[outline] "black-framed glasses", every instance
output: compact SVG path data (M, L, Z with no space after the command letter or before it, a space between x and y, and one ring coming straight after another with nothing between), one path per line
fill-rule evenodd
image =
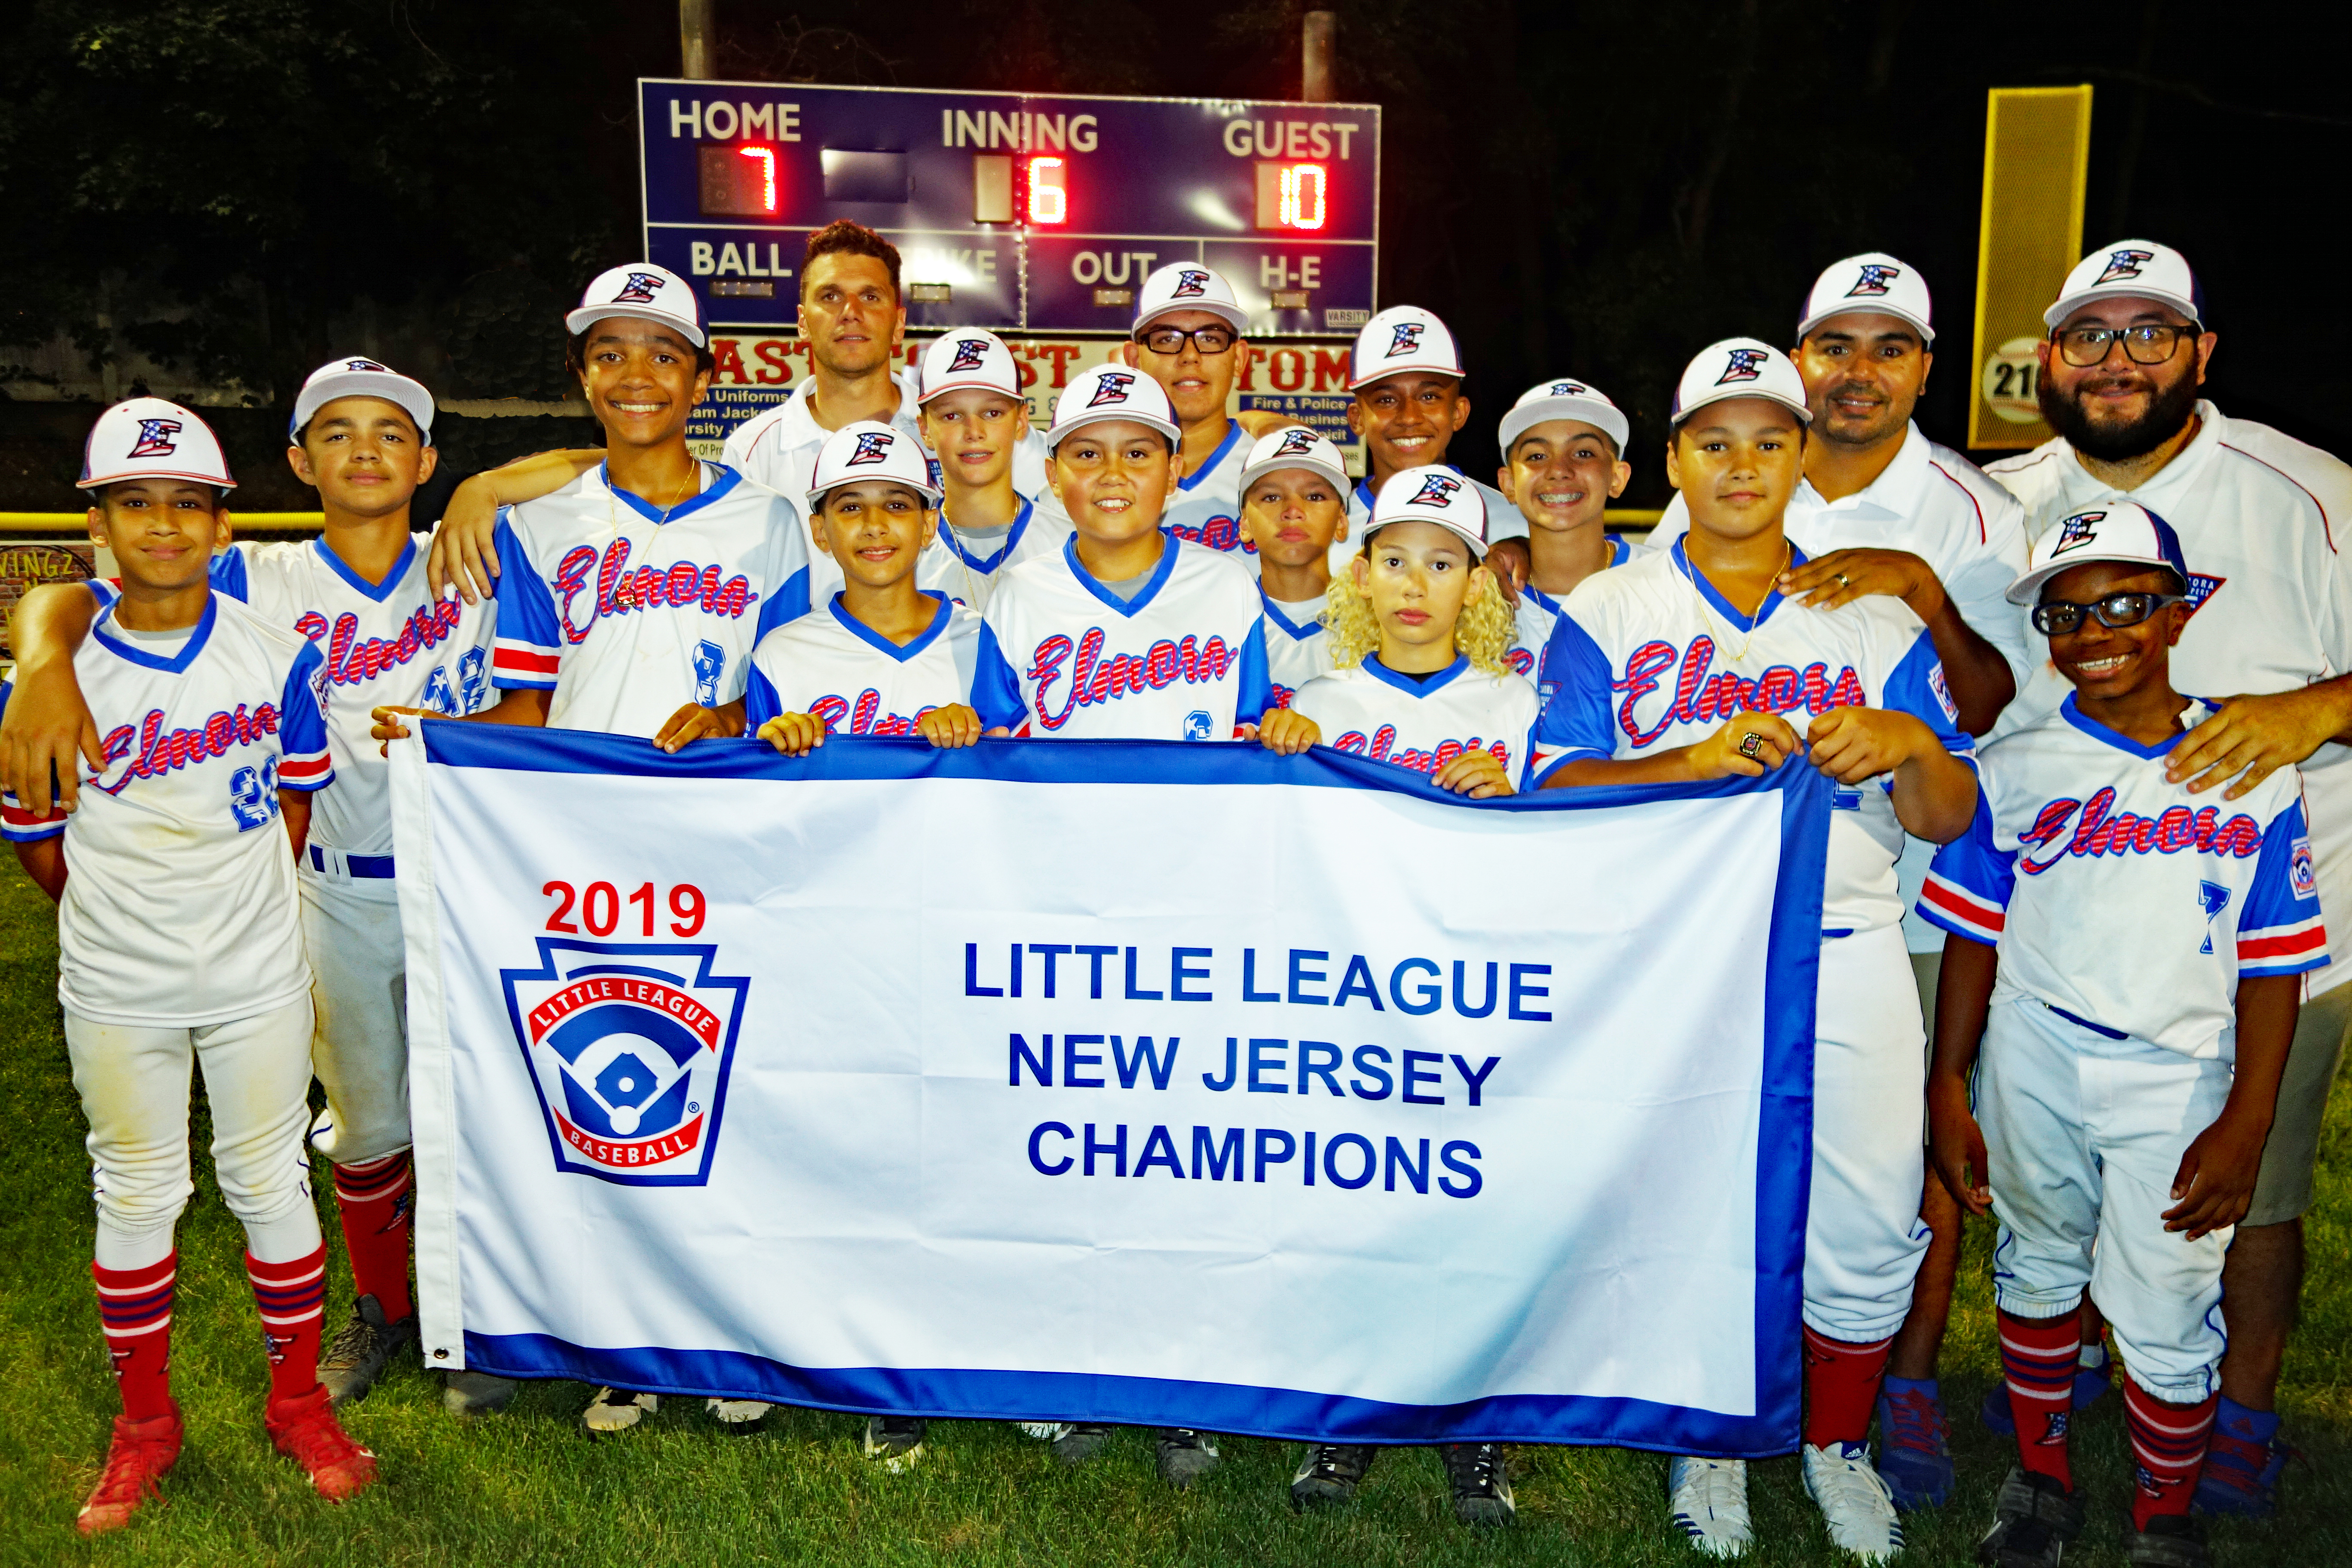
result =
M1134 341L1156 353L1171 356L1181 353L1189 340L1203 356L1219 355L1230 351L1240 336L1230 325L1215 323L1190 330L1168 326L1152 326L1136 333Z
M2089 368L2103 363L2114 343L2120 340L2130 361L2141 365L2166 363L2177 352L2180 339L2196 337L2200 330L2196 324L2137 323L2120 328L2087 324L2065 328L2053 334L2064 363L2078 368Z
M2080 628L2085 614L2093 615L2105 627L2124 628L2143 623L2166 606L2187 602L2186 595L2142 592L2113 594L2091 605L2052 600L2036 605L2032 612L2032 625L2045 637L2069 634Z

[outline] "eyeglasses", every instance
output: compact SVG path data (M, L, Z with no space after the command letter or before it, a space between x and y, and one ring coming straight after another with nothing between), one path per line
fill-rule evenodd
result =
M2200 330L2196 324L2140 323L2120 328L2084 325L2067 328L2053 334L2064 363L2081 369L2102 364L2115 342L2121 341L2131 362L2147 366L2164 363L2177 353L2179 340L2197 336Z
M1136 334L1135 341L1153 353L1171 356L1181 354L1189 340L1204 357L1222 354L1232 349L1238 338L1236 331L1226 324L1213 324L1187 331L1171 326L1154 326Z
M2186 595L2137 592L2114 594L2092 605L2055 601L2040 604L2033 608L2031 618L2034 628L2045 636L2066 635L2080 628L2085 613L2095 616L2101 625L2114 630L2142 624L2166 606L2187 602Z

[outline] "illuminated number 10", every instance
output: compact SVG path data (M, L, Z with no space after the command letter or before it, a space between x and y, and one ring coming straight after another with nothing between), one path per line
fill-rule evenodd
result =
M1280 215L1283 226L1309 230L1321 229L1327 219L1327 171L1318 163L1299 163L1284 166L1280 177Z
M1028 160L1029 187L1028 216L1031 222L1042 224L1062 224L1067 219L1067 194L1065 183L1066 159L1041 155Z

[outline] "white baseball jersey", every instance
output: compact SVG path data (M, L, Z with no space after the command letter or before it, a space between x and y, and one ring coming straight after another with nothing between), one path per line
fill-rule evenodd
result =
M1319 619L1328 601L1282 602L1262 595L1269 681L1269 707L1290 707L1296 693L1308 681L1333 670L1328 630Z
M1335 574L1346 569L1346 563L1361 552L1377 491L1368 476L1350 493L1348 505L1349 529L1345 539L1334 541L1330 553L1331 568ZM1528 524L1516 506L1493 487L1474 479L1469 481L1479 490L1486 510L1487 540L1491 542L1527 535ZM1455 473L1462 471L1449 464Z
M1240 492L1241 475L1253 443L1238 422L1229 421L1224 438L1197 471L1185 473L1179 480L1177 490L1168 498L1160 526L1171 537L1234 556L1255 572L1256 547L1245 538L1240 521L1244 501Z
M944 595L979 613L983 612L1002 574L1024 561L1056 553L1069 536L1070 528L1056 508L1049 513L1034 500L1024 498L1009 530L1000 537L983 542L958 532L944 509L940 515L936 540L917 560L917 584L921 589ZM834 583L841 581L838 564L828 559Z
M2260 424L2225 418L2210 401L2196 405L2200 431L2171 462L2135 490L2118 493L2084 469L2063 437L1988 469L2022 501L2029 542L2073 512L2104 500L2128 499L2164 518L2180 538L2196 611L2170 657L2175 687L2221 696L2282 692L2352 672L2352 582L2336 531L2352 520L2352 467ZM2352 910L2352 750L2329 742L2302 764L2304 793L2323 907ZM2028 628L2030 676L1993 733L2003 735L2053 710L2072 689L2048 661L2046 641ZM2344 918L2331 933L2332 963L2309 976L2314 995L2352 978L2352 918Z
M970 702L981 625L977 613L935 593L936 614L927 630L901 647L858 622L836 597L816 611L766 634L754 652L747 698L747 722L751 731L782 713L809 713L824 721L826 735L908 735L920 716L940 707Z
M494 685L552 690L549 725L651 738L678 708L690 702L717 707L743 695L751 650L769 629L807 612L808 581L804 535L790 508L725 468L705 464L706 489L666 512L630 492L610 487L602 465L546 497L502 510L497 534L501 571Z
M76 676L102 742L107 766L93 775L82 761L79 810L36 820L7 798L0 825L13 841L62 835L69 873L58 910L59 1001L87 1020L131 1026L198 1027L267 1013L305 997L311 984L299 924L294 862L279 807L278 789L320 790L334 779L325 714L323 658L302 636L223 595L211 595L202 619L174 653L152 652L114 625L114 605L101 611L74 659Z
M1263 601L1249 571L1229 557L1182 542L1168 541L1150 579L1128 601L1103 586L1078 561L1075 536L1058 555L1029 561L1005 573L984 617L971 700L986 725L1033 737L1216 740L1238 738L1238 725L1255 723L1269 702Z
M1320 676L1299 689L1290 706L1319 726L1322 744L1431 776L1471 750L1490 752L1504 763L1515 788L1524 785L1537 706L1533 687L1516 675L1491 676L1475 669L1465 656L1458 656L1451 667L1422 682L1388 669L1374 654L1357 666Z
M1512 670L1536 685L1542 695L1539 665L1562 611L1560 602L1530 584L1521 588L1515 614L1516 626L1512 643L1506 654L1506 663ZM1610 556L1603 569L1622 565L1640 551L1621 536L1609 533Z
M2232 1030L2238 977L2305 973L2328 962L2316 875L2294 770L2283 768L2235 803L2166 782L2163 764L2171 742L2145 747L2083 714L2071 692L2055 712L1986 748L1981 789L1972 831L1938 851L1918 908L1935 924L2000 949L1996 998L2023 994L2085 1026L2115 1037L2132 1037L2190 1057L2217 1057ZM2181 721L2192 728L2213 710L2192 701Z
M352 855L389 858L393 852L389 766L370 732L375 706L415 707L443 715L465 715L489 706L496 602L468 605L454 593L436 602L426 582L425 549L430 534L418 532L382 584L370 584L338 556L323 538L295 543L237 543L214 558L211 574L215 590L246 603L270 622L300 632L324 655L328 725L336 782L315 797L309 842Z
M1683 540L1586 580L1569 597L1541 668L1551 690L1536 730L1535 779L1575 756L1626 757L1696 743L1742 709L1780 713L1802 735L1811 720L1843 706L1869 706L1911 713L1927 724L1949 752L1968 757L1972 742L1958 731L1940 665L1923 625L1897 600L1874 595L1831 611L1810 609L1769 594L1751 625L1687 560ZM1836 791L1823 899L1824 934L1843 935L1895 924L1902 915L1894 868L1904 835L1889 801L1890 777Z
M816 382L814 375L803 380L787 400L737 426L722 447L722 461L757 484L785 497L803 512L820 447L832 432L819 424L809 407ZM1042 432L1027 426L1014 450L1012 475L1014 489L1022 497L1034 499L1045 493L1045 466L1049 455ZM900 392L899 405L887 421L929 452L922 437L914 376L894 371L891 380ZM931 460L933 483L940 481L940 464L935 457Z

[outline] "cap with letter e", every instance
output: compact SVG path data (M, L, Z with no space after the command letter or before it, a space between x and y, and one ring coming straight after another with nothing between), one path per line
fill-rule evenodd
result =
M569 333L581 334L597 321L616 316L637 317L677 328L697 347L707 346L707 333L698 300L690 285L674 272L651 262L635 262L614 268L598 275L584 290L579 306L567 313L564 323Z
M1407 372L1426 372L1461 379L1464 375L1458 349L1451 331L1435 313L1415 306L1399 305L1380 311L1359 331L1352 353L1349 390L1352 393L1386 377Z
M2105 298L2122 297L2148 300L2169 306L2202 327L2205 310L2201 287L2185 258L2177 250L2151 240L2126 239L2094 251L2082 259L2068 275L2054 303L2044 313L2045 325L2055 331L2075 310Z
M856 421L829 435L819 449L807 498L811 511L818 510L830 491L845 485L871 480L900 484L919 492L929 506L938 506L942 493L931 481L929 459L918 442L893 426L877 421Z
M1596 387L1573 378L1559 378L1538 384L1524 393L1499 423L1498 442L1507 461L1517 439L1534 426L1555 420L1573 420L1587 424L1607 435L1615 445L1622 460L1630 433L1629 420L1612 401Z
M1155 319L1187 310L1203 311L1223 318L1238 333L1247 331L1248 314L1239 304L1231 285L1216 271L1197 262L1177 262L1158 268L1146 279L1139 291L1137 311L1130 331L1139 332Z
M919 403L926 403L950 391L974 389L992 391L1017 400L1021 397L1019 370L1007 345L992 332L983 329L967 328L950 331L928 345L921 359Z
M1307 426L1295 425L1269 432L1255 442L1245 458L1238 483L1245 502L1250 487L1265 474L1286 469L1307 469L1329 480L1343 499L1352 488L1342 454L1333 443Z
M178 479L225 489L236 488L217 437L202 418L184 407L159 397L132 397L104 410L94 423L86 441L84 468L76 487L87 489L123 481L153 479Z
M2174 572L2186 593L2192 584L2177 531L2158 515L2136 503L2116 500L2098 503L2068 515L2042 537L2032 551L2028 570L2005 591L2011 604L2033 605L2041 590L2050 579L2078 565L2092 563L2119 563Z
M1677 428L1706 405L1735 398L1762 397L1783 405L1807 424L1811 419L1801 378L1785 353L1755 338L1734 338L1712 344L1694 357L1680 378L1670 411L1670 426Z
M1153 377L1115 363L1090 367L1073 378L1058 398L1047 439L1048 450L1055 450L1070 433L1086 425L1113 420L1127 420L1145 425L1175 442L1181 436L1174 411L1166 393Z
M435 406L433 396L422 384L363 356L331 361L312 373L299 392L289 428L289 440L296 439L326 404L345 396L370 396L392 403L408 414L426 443L430 442Z
M1933 347L1931 297L1922 276L1907 264L1885 253L1865 253L1832 263L1817 279L1804 302L1797 332L1799 342L1821 324L1839 315L1850 313L1882 313L1903 321L1921 333L1924 347Z
M1391 477L1377 493L1365 535L1367 543L1381 527L1410 521L1429 521L1454 532L1471 547L1474 558L1482 560L1487 551L1486 506L1477 485L1450 467L1433 465L1404 469Z

